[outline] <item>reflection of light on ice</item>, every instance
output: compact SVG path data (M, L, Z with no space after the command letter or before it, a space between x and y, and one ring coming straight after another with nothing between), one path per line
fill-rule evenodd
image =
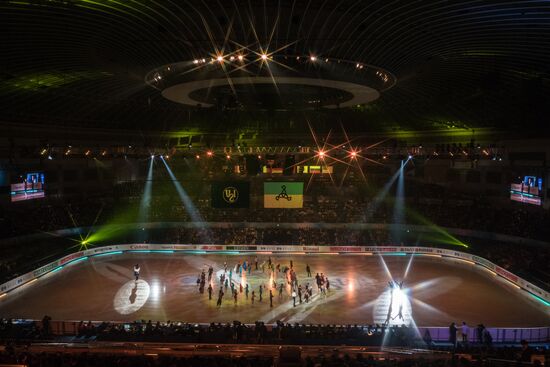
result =
M149 297L150 293L150 286L146 281L142 280L135 281L131 280L121 286L117 292L113 301L113 305L115 309L120 315L127 315L136 312L145 304Z
M373 319L376 324L401 325L404 324L408 325L413 322L411 304L406 294L406 290L396 289L387 289L377 298L373 311Z
M153 281L150 287L150 294L151 300L156 301L159 299L161 291L160 283L159 283L158 280L154 281Z

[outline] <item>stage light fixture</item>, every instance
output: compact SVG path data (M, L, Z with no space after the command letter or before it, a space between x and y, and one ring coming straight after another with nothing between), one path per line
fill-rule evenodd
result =
M211 151L207 151L207 156L211 157L213 154L213 152Z
M325 152L321 150L321 151L318 152L318 156L321 158L324 158L325 156Z
M267 54L262 54L261 57L262 60L266 61L268 57Z
M312 55L311 57L310 55L310 60L313 62L315 62L317 58L316 57Z
M350 154L352 158L356 158L357 154L355 151L352 151Z
M200 156L198 154L194 157L196 157L196 159L200 159Z
M154 159L155 155L153 153L151 156L151 159Z
M231 158L230 155L226 155L226 158L229 159Z
M235 59L235 57L234 56L230 56L230 61L234 61Z
M223 56L219 55L218 57L217 55L217 61L221 63L222 61L223 63Z
M243 61L244 60L244 56L242 55L238 55L237 57L239 61Z
M193 62L194 64L198 64L199 62L198 58L197 60L196 58Z

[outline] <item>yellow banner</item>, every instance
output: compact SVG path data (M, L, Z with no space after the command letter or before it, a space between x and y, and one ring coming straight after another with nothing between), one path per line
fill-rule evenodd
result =
M264 208L303 208L303 195L291 195L290 200L286 198L279 197L277 201L277 195L264 195Z

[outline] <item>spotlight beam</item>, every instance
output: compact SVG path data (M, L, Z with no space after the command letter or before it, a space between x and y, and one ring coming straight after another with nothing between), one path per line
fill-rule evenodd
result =
M445 243L451 244L468 248L469 246L461 241L457 238L448 232L444 229L438 226L419 213L412 209L406 207L406 212L415 219L424 225L428 226L432 229L438 234L442 235L442 238L434 238L434 240L438 240L442 242L445 240Z
M153 174L154 158L150 158L149 166L146 180L145 182L143 194L140 203L138 219L139 223L144 223L148 221L151 202L152 186Z
M403 224L404 220L404 213L405 209L404 198L404 168L409 160L405 161L405 163L402 159L400 167L394 203L393 214L393 220L394 224ZM393 238L399 243L401 243L401 229L393 229Z
M403 276L403 279L406 279L412 264L414 256L414 253L412 253L409 260Z
M196 227L203 229L208 229L198 210L187 193L182 186L173 173L165 159L161 155L161 159L165 166L172 182L174 185L186 212L188 213ZM205 237L210 244L210 236L206 235Z
M79 227L75 220L73 216L71 211L70 210L68 206L67 208L67 212L75 228ZM81 234L79 233L80 240L83 241L84 241Z
M99 210L93 222L91 227L89 229L84 239L86 241L88 241L89 238L91 233L92 228L95 226L103 210L104 206L104 204L103 203Z
M396 172L384 186L380 192L376 195L372 201L368 206L367 213L364 218L364 221L366 222L371 219L368 213L372 213L377 210L377 209L386 197L391 187L397 178L400 172L400 168Z
M385 272L389 279L389 280L393 282L393 278L394 279L383 257L381 253L378 253L379 258L381 262Z

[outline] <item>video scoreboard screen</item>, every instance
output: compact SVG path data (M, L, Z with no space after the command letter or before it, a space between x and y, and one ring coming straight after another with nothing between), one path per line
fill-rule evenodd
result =
M34 172L19 176L19 182L13 183L11 185L11 201L14 202L27 200L41 198L45 197L44 184L44 173L38 172Z
M511 184L510 196L511 200L531 204L538 205L542 205L543 192L542 188L543 182L542 178L534 176L524 176L523 180L519 179L520 182Z

